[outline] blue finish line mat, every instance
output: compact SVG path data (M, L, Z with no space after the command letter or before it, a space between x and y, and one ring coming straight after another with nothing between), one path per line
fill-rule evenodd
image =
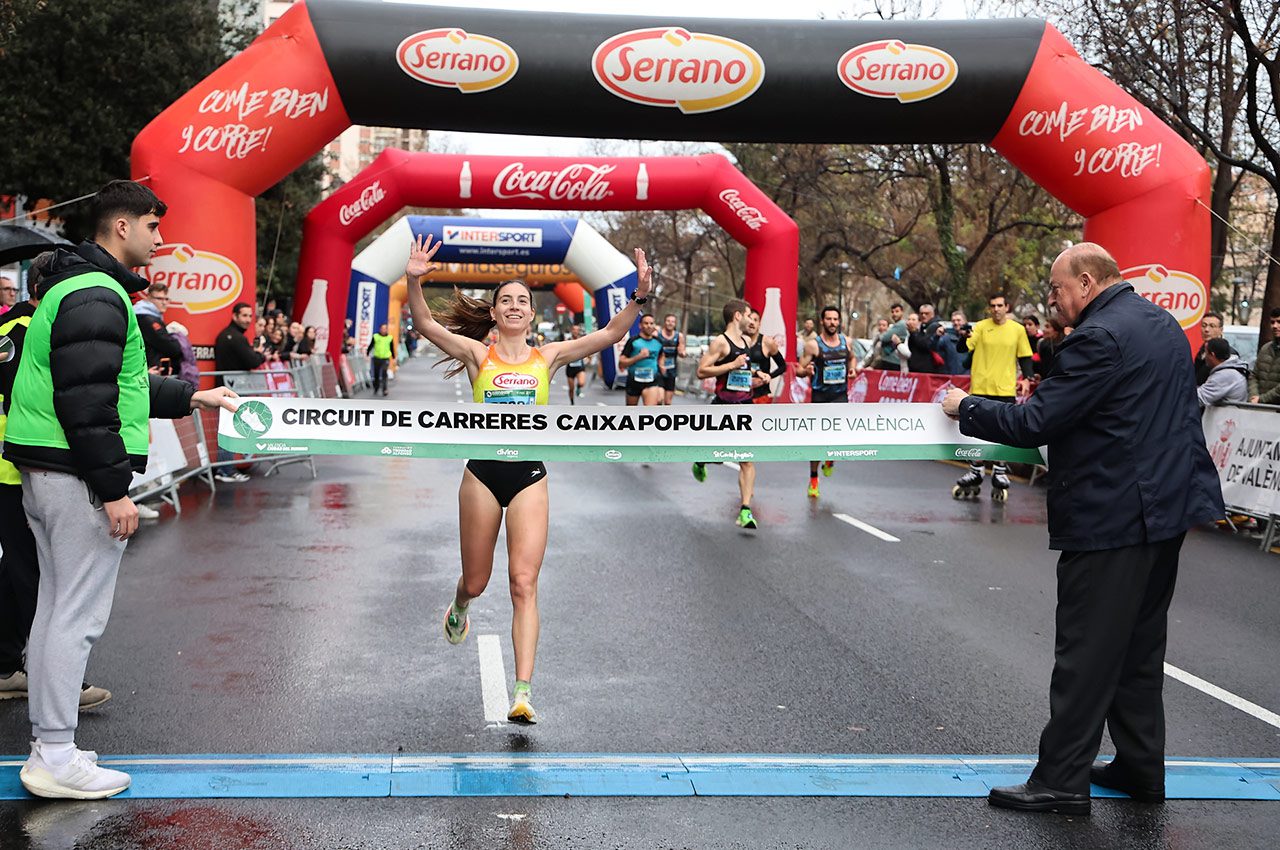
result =
M361 797L706 796L985 797L992 786L1022 783L1036 761L1032 756L728 754L467 754L386 755L378 754L252 755L227 754L103 756L99 763L131 773L133 785L118 798L149 799ZM1175 757L1166 761L1167 798L1280 801L1280 759L1238 760ZM31 799L18 780L24 756L0 757L0 800ZM1095 786L1094 798L1124 796Z

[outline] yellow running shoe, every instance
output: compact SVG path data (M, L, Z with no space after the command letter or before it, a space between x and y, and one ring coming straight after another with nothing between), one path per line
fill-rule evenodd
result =
M825 477L829 477L833 474L834 462L832 461L825 461L822 466L822 472Z
M809 498L819 498L820 494L818 482L817 478L810 478L807 494Z
M527 688L516 688L512 705L508 713L508 721L525 724L537 724L536 712L531 704L531 691Z

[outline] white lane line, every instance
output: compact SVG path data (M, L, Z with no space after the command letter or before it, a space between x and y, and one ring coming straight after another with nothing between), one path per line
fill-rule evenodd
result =
M1254 717L1280 729L1280 715L1275 713L1177 667L1165 662L1164 667L1165 674Z
M506 685L506 678L499 637L495 635L480 635L477 639L485 721L492 722L505 723L508 700Z
M888 533L848 515L842 513L838 513L833 516L839 520L851 525L875 537L888 542L901 542L900 539Z

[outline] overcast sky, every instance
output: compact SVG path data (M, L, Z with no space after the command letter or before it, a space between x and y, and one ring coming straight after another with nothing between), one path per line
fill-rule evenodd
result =
M608 13L606 14L719 18L795 19L841 18L855 19L874 14L878 4L870 0L847 0L841 3L830 0L606 0L445 0L383 0L400 4L497 8L530 11ZM589 153L593 140L573 138L505 135L432 131L432 149L463 153L505 155L580 155ZM928 19L949 19L972 17L980 6L979 0L919 0L916 4ZM903 6L903 0L896 0L898 6ZM879 4L888 7L890 0Z

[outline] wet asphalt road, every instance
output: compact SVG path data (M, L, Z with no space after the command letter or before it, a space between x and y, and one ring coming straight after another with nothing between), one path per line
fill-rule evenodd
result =
M551 466L552 527L540 588L543 630L534 691L542 722L530 731L484 723L475 640L453 649L440 640L438 620L457 576L457 461L320 458L315 482L303 465L216 492L189 485L180 518L167 510L129 545L111 623L90 661L89 679L115 691L110 704L82 718L79 743L106 753L588 752L982 754L1033 753L1046 715L1056 559L1045 547L1043 490L1016 485L1007 507L952 501L948 489L960 470L937 463L842 463L815 504L806 498L803 464L759 465L755 534L732 526L738 500L733 470L713 466L707 483L694 482L686 466L559 464ZM1275 847L1280 804L1172 801L1159 808L1099 800L1090 819L1010 815L969 799L819 798L457 799L110 801L88 804L0 803L0 847L991 847ZM1189 534L1170 626L1169 662L1274 711L1280 706L1274 654L1280 637L1280 561L1243 541L1210 531ZM1280 731L1179 682L1166 680L1170 756L1280 758ZM513 671L501 545L492 585L472 609L473 635L501 635L506 671ZM456 387L420 359L402 371L392 396L453 399ZM21 752L28 737L25 704L0 704L0 752ZM833 514L847 513L901 539L888 543L839 521ZM583 403L622 404L622 397L591 387Z

